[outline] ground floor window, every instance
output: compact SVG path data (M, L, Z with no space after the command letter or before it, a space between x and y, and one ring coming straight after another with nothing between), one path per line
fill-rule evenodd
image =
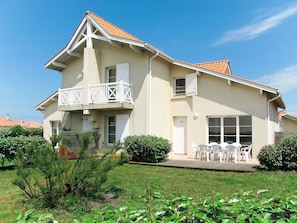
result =
M51 121L51 135L59 135L61 132L61 121Z
M116 139L116 116L108 116L107 119L107 144L109 145L113 145Z
M215 142L219 143L224 142L230 143L237 142L241 143L243 145L248 145L252 143L252 117L250 116L228 116L224 117L208 117L208 127L209 143L211 142Z

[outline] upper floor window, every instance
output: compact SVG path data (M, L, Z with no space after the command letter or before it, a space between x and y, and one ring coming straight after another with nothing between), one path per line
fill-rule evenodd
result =
M107 82L109 83L116 82L116 68L108 68L107 71Z
M185 78L178 78L174 79L174 84L173 82L174 88L174 93L173 91L174 96L193 96L197 95L197 74L195 73L191 73L193 74L187 74Z
M186 95L186 82L185 78L178 78L174 80L174 96L182 96Z

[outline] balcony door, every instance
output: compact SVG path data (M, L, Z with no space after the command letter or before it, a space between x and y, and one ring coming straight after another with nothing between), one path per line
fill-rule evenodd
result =
M108 91L107 96L109 101L118 101L119 99L120 93L118 87L118 82L122 81L128 83L129 83L129 65L128 63L124 63L122 64L118 64L114 67L108 68L107 73L107 83L109 83ZM117 81L117 85L116 83Z

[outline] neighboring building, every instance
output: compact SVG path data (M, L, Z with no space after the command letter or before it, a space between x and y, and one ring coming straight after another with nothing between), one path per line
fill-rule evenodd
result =
M75 131L99 131L102 137L100 143L107 147L112 146L115 140L122 140L129 135L151 134L169 139L173 144L173 152L177 154L192 154L191 143L202 144L213 141L220 142L238 142L242 144L253 144L253 157L256 157L263 146L274 142L275 132L280 131L278 109L285 109L285 105L278 89L238 77L233 76L227 60L204 63L191 64L174 59L156 48L130 34L91 12L87 11L67 45L45 64L46 68L58 71L62 76L61 88L34 108L44 112L44 136L47 140L54 133L58 133L63 129Z
M43 128L43 127L40 123L33 121L23 122L25 121L14 120L12 119L8 116L4 117L0 117L0 128L10 128L18 125L23 127L26 128Z

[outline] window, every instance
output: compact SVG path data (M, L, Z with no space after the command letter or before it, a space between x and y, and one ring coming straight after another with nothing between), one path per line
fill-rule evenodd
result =
M107 144L109 145L113 145L116 139L116 117L114 116L108 116L107 119Z
M55 135L59 135L61 132L61 122L59 121L51 121L51 136L57 134Z
M116 68L108 68L107 73L107 83L117 82L116 81Z
M237 142L241 143L243 145L248 145L252 143L252 120L251 116L235 116L231 117L209 117L208 119L209 135L209 142L215 142L219 143L224 142L230 143Z
M173 93L175 97L178 96L193 96L197 95L198 91L197 87L198 82L197 81L197 75L196 73L186 74L186 78L178 78L174 79L174 84L173 82L174 87L174 91Z
M178 78L174 80L174 96L181 96L186 95L186 83L185 78Z
M110 146L114 145L115 141L118 141L123 142L125 137L127 137L129 134L129 115L127 114L116 114L118 115L111 116L107 116L106 119L106 141L108 146Z

